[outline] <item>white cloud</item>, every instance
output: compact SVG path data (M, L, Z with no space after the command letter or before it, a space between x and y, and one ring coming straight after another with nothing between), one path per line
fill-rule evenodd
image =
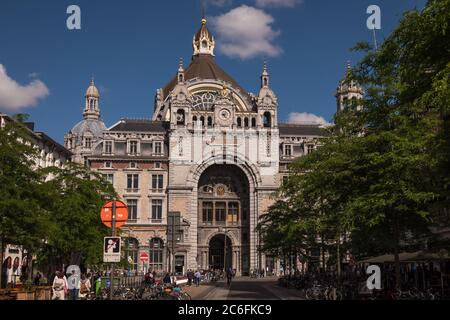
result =
M46 85L41 80L33 80L27 85L23 86L8 76L5 67L0 63L0 108L3 108L9 111L17 111L26 107L34 106L39 102L37 101L49 95L49 91Z
M280 32L273 29L272 26L275 20L272 16L259 9L245 5L233 9L227 13L212 18L211 24L218 34L219 41L217 41L219 51L228 56L233 57L238 57L242 59L246 59L261 55L271 57L276 57L282 53L282 49L272 42L279 36Z
M302 0L256 0L255 5L256 3L256 6L264 8L265 7L293 7L298 4L302 3Z
M288 123L291 124L318 124L324 126L330 126L331 124L322 117L309 113L299 113L295 112L289 114Z

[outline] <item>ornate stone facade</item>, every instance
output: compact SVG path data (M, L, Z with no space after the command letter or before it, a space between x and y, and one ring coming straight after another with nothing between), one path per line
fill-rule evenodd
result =
M125 202L129 205L130 219L124 228L124 235L132 238L137 247L130 256L135 268L143 269L137 257L140 251L150 252L150 269L183 271L197 269L232 267L240 274L248 274L252 269L275 268L274 261L265 257L258 249L261 243L255 228L259 218L274 201L273 195L279 187L284 176L289 174L287 167L295 158L314 151L318 139L325 133L318 125L286 125L278 123L278 99L270 87L270 76L266 63L263 68L259 93L255 96L249 93L216 64L214 56L215 42L203 19L200 31L194 36L192 61L186 70L181 60L175 76L165 87L156 91L153 120L139 120L123 119L108 129L99 132L89 127L80 133L76 126L66 137L66 146L76 153L79 162L87 160L93 170L103 173L112 183ZM85 109L85 120L99 121L98 93L92 83L86 95L89 119ZM168 217L178 213L181 217L174 235ZM88 150L81 142L89 132L95 137ZM93 111L89 110L91 97L95 98Z

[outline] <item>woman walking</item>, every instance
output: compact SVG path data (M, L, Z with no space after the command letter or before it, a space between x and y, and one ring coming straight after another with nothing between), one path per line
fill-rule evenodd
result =
M65 290L66 282L63 276L62 272L58 271L54 279L52 287L53 291L52 301L53 300L65 300Z

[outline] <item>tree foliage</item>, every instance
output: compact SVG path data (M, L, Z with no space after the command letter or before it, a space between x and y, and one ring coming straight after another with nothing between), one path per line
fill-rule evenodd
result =
M351 73L351 77L358 80L365 90L362 112L349 107L335 116L335 125L320 143L321 147L313 153L299 159L290 167L292 175L281 188L280 197L286 200L281 214L279 205L273 206L260 222L260 229L281 232L296 230L300 235L287 238L294 242L314 232L324 241L331 243L331 239L347 242L352 251L361 257L373 254L392 253L398 257L399 250L423 244L423 239L430 239L430 227L450 223L441 213L449 209L449 165L450 138L449 120L450 96L450 32L448 15L450 8L450 0L429 1L423 11L413 11L406 13L399 25L376 52L367 44L358 44L354 49L366 51L366 56ZM267 248L275 250L277 237L271 238L265 232L263 236Z

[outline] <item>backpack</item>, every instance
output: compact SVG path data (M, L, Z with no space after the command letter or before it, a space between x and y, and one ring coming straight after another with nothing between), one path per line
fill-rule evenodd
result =
M86 284L86 280L82 281L81 282L80 289L80 293L83 294L89 293L89 289L88 289Z

